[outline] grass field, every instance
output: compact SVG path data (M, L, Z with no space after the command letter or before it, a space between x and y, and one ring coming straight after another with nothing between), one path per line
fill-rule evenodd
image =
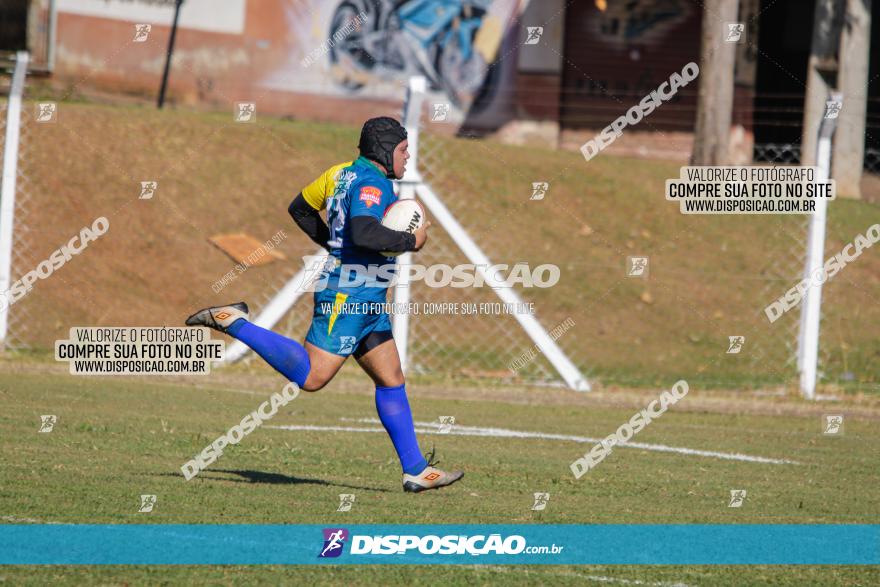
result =
M450 490L414 496L401 492L398 464L385 434L287 430L275 426L380 427L355 420L375 417L372 392L364 377L346 377L317 394L304 394L195 479L186 483L178 467L284 384L277 375L229 370L198 379L72 377L57 365L6 359L0 365L0 460L3 464L0 510L2 523L340 523L877 523L880 501L877 466L880 455L880 404L875 397L850 398L834 404L809 405L793 397L711 392L696 388L671 411L639 434L638 442L796 461L800 464L766 464L621 447L586 476L575 482L567 466L591 444L535 438L520 439L467 436L467 427L489 427L520 431L602 437L658 395L660 389L605 391L587 395L558 390L457 390L446 387L411 386L411 401L417 422L437 422L440 415L454 415L457 428L447 435L419 436L424 450L435 442L444 466L461 466L468 475ZM121 568L7 568L0 569L0 579L15 584L235 584L321 583L345 584L497 584L870 585L880 581L877 567L788 567L378 568ZM844 436L822 436L820 418L828 411L846 413ZM138 514L139 494L158 495L155 512ZM743 508L727 508L731 488L748 490ZM336 513L340 493L355 493L356 502L351 512ZM52 433L37 433L42 413L59 416ZM546 511L531 511L535 491L550 492Z
M664 179L678 176L680 163L602 156L586 164L580 153L431 135L427 122L420 169L494 263L554 263L562 275L556 287L519 291L548 330L569 318L577 325L557 341L574 362L597 383L631 386L659 385L684 373L705 386L731 389L791 384L798 312L793 311L769 325L762 309L801 279L805 232L803 216L684 216L663 195ZM74 325L129 325L133 313L149 324L177 325L196 308L244 299L257 311L315 249L289 218L285 209L294 195L324 169L354 156L358 128L261 117L256 124L234 124L229 114L174 110L159 112L150 107L63 102L55 125L26 124L22 142L22 204L18 219L16 271L26 273L98 215L110 218L110 232L11 309L27 323L27 329L13 328L13 339L36 349L48 349ZM831 391L876 392L880 389L880 341L874 333L880 323L880 255L874 246L824 286L821 361L822 381ZM413 322L414 374L431 379L473 378L464 372L497 373L533 344L509 316L427 316ZM288 235L278 248L288 260L250 269L217 293L212 286L236 264L208 241L215 234L245 232L262 242L281 230ZM830 207L826 250L830 256L880 220L880 208L870 203L840 200ZM414 302L496 302L492 292L413 286ZM458 264L467 259L438 227L416 262ZM650 257L648 279L627 279L623 268L629 255ZM541 357L516 374L519 383L556 374ZM308 309L278 327L299 338L307 327ZM151 200L137 199L141 180L157 180L159 189ZM746 336L742 354L725 355L729 334ZM550 183L545 201L529 200L533 181Z
M75 326L179 325L196 308L245 298L257 310L314 250L287 217L286 206L295 193L328 166L352 157L358 129L261 117L254 125L237 125L225 114L63 102L56 125L25 125L15 271L28 271L100 215L110 218L111 230L11 308L14 340L30 350L0 354L0 523L451 524L877 523L880 510L880 338L880 251L871 248L824 287L820 392L835 401L807 403L791 387L797 311L769 325L762 309L799 280L803 242L803 217L684 217L663 196L663 180L679 175L677 163L602 156L586 165L580 154L462 139L423 136L424 175L494 262L556 263L564 275L557 287L521 292L548 329L570 317L576 325L557 342L596 386L589 395L525 384L549 371L543 356L497 387L498 372L533 343L497 317L431 316L412 321L408 391L424 451L436 444L441 466L465 469L463 482L444 491L414 496L402 493L397 458L375 418L372 384L353 366L319 394L304 394L192 481L185 481L179 467L286 383L258 360L197 378L74 377L49 357L53 343ZM880 584L877 567L605 567L402 567L390 568L188 567L0 568L0 581L16 584L411 584L826 585ZM605 437L681 377L691 383L690 394L636 437L645 446L620 448L580 480L574 480L568 466L593 444L548 436ZM278 248L288 260L250 269L218 293L212 287L235 263L208 241L215 234L245 232L262 241L281 230L290 235ZM827 251L831 255L880 219L880 207L863 202L839 201L830 206ZM425 264L465 262L450 239L437 230L418 259ZM491 301L491 293L412 288L415 301L427 302ZM308 300L276 328L300 339L312 312ZM625 259L632 254L650 256L650 276L642 281L624 277ZM843 436L821 435L821 417L834 412L846 415ZM546 201L529 201L533 180L551 183ZM140 180L159 181L154 199L138 200ZM726 354L729 334L747 337L742 354ZM438 417L452 415L457 423L451 434L435 434ZM141 494L158 495L155 512L137 513ZM791 463L696 455L692 451L747 455ZM550 492L547 510L532 512L533 492ZM352 511L336 512L341 492L357 495ZM727 507L732 489L748 491L743 508ZM59 416L52 433L37 432L43 414ZM516 432L487 435L486 428Z

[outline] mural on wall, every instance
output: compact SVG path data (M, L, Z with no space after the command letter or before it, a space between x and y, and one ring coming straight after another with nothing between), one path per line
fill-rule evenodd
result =
M304 107L332 117L341 100L402 103L410 76L423 75L429 84L428 103L443 104L446 123L461 123L470 115L497 111L497 96L512 94L513 77L508 70L516 64L517 47L507 44L519 29L512 24L529 0L187 0L182 4L170 83L173 99L189 103L221 103L233 97L247 99L270 95L280 111L295 103L274 93L301 95ZM78 79L86 72L100 73L101 83L109 87L144 92L153 92L163 71L175 0L55 0L60 15L57 48L60 75ZM135 25L147 23L153 28L131 51L119 51L120 43L134 43Z
M65 13L138 23L170 24L173 19L175 0L55 0L58 13ZM186 0L181 6L179 28L229 34L243 34L247 5L245 0L224 0L222 9L218 9L214 0Z
M288 61L264 79L263 85L273 89L325 93L355 97L383 97L401 99L407 79L413 75L424 75L435 98L445 97L460 114L481 101L480 91L495 84L486 77L496 75L496 68L487 67L495 60L505 29L521 3L516 0L342 0L320 4L313 2L291 1L285 6L289 30Z

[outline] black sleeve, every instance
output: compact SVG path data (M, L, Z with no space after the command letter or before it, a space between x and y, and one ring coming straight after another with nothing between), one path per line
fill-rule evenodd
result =
M356 246L379 252L381 251L400 252L411 251L415 249L415 234L390 229L382 225L377 218L370 216L355 216L350 219L352 241Z
M319 211L315 210L304 198L301 192L289 206L288 211L294 221L303 232L314 242L324 248L329 250L327 243L330 237L329 229L321 217Z

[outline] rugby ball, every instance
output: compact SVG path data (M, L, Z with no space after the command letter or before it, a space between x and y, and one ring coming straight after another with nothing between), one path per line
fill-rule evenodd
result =
M423 226L425 219L425 212L421 205L414 199L400 199L387 208L382 221L382 225L393 230L411 233ZM386 256L391 257L400 255L402 253L396 252L386 252L380 253Z

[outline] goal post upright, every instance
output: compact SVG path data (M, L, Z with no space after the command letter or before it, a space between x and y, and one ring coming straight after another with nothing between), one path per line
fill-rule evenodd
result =
M8 292L11 286L12 256L14 221L19 143L22 102L26 71L29 63L29 54L25 50L16 53L14 70L7 107L7 115L4 147L2 185L0 189L0 292ZM4 307L0 308L0 344L5 343L8 329L8 318L10 310L8 304L4 302Z
M405 174L400 193L413 188L439 225L444 229L482 276L486 284L491 286L496 295L506 304L517 306L523 302L520 296L488 269L492 264L487 256L443 203L439 196L423 181L417 170L418 152L418 123L420 119L422 98L417 95L425 92L425 79L418 76L411 78L404 115L408 133L415 137L415 143L411 138L409 147L413 163L407 173L412 173L408 182ZM533 315L514 312L513 316L529 337L547 358L568 386L574 391L591 391L590 384L560 348L546 330ZM398 284L395 291L395 302L400 291L408 301L409 287ZM405 351L401 351L401 356L405 356ZM399 333L395 331L395 339Z
M827 212L827 199L817 197L815 212L810 216L804 278L811 285L805 292L801 309L798 342L797 364L800 378L800 389L804 398L814 400L818 369L818 351L821 314L822 282L818 280L812 285L812 276L823 270ZM818 135L816 162L817 167L816 182L821 183L827 182L830 176L832 139L837 120L829 116L826 108L826 115L821 122ZM830 100L835 103L842 103L842 94L832 94Z
M402 121L407 132L408 148L410 155L406 170L398 185L398 196L402 199L414 199L416 187L422 182L418 170L419 138L419 124L426 88L426 79L421 76L412 76L409 80ZM402 369L405 374L408 364L408 347L409 313L405 311L410 301L410 292L409 271L404 271L399 274L398 281L394 289L394 308L404 310L396 310L393 314L392 332L397 347ZM398 257L399 266L409 266L412 261L412 252L405 252Z

